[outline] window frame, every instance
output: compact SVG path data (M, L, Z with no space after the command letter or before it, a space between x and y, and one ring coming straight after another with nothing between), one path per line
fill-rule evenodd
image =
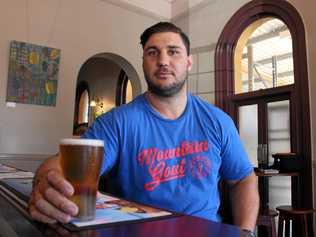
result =
M286 95L290 98L291 141L292 152L296 152L303 157L304 168L301 173L299 186L301 191L292 196L292 202L301 206L310 208L313 206L312 181L311 137L309 96L308 81L306 49L305 32L303 21L297 11L289 2L282 0L254 0L241 7L231 18L225 26L220 36L216 47L215 56L215 104L231 115L235 122L238 123L238 115L236 111L236 103L240 104L248 100L258 100L272 96L274 97ZM279 19L286 24L291 34L293 50L294 84L239 94L234 94L234 50L241 34L248 26L257 20L266 17L274 17ZM297 187L298 183L293 185Z

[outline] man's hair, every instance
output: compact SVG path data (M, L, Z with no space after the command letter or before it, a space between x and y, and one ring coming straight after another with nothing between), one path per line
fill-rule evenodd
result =
M190 42L188 37L180 28L173 24L169 22L160 22L146 29L142 34L140 38L141 42L140 42L144 50L145 43L146 44L149 39L153 34L158 33L171 32L179 34L186 48L187 54L188 55L190 55Z

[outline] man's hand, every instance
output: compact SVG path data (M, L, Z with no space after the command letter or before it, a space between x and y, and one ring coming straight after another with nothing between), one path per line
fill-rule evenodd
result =
M29 212L32 218L35 220L46 223L54 223L58 221L62 223L67 223L72 219L70 218L78 213L78 208L75 203L67 199L73 194L74 190L71 184L65 180L61 173L58 169L51 169L46 172L42 172L35 177L35 181L33 185L33 189L29 203Z

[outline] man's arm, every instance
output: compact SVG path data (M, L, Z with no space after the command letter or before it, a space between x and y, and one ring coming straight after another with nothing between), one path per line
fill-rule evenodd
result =
M59 162L59 155L49 158L40 166L36 172L34 179L32 192L29 203L29 212L32 218L38 221L48 223L53 223L57 221L64 223L70 222L71 217L77 214L78 210L77 205L71 202L68 198L73 194L74 190L72 186L69 182L65 180L62 174L61 169Z
M257 179L256 175L252 172L249 176L241 180L235 181L228 181L230 189L232 206L233 212L234 224L238 226L242 229L245 229L253 231L255 229L259 208L259 197L258 190Z

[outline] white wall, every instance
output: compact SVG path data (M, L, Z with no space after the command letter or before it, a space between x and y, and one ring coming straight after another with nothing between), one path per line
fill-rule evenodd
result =
M100 0L30 0L25 1L17 0L1 0L0 15L0 137L0 153L50 154L57 151L58 140L62 137L70 137L72 133L76 80L81 66L87 59L99 53L110 52L121 56L133 65L141 79L142 90L146 89L142 74L141 59L141 48L139 44L139 36L144 29L156 22L157 18L151 18ZM5 106L8 67L9 47L10 40L15 40L53 47L61 49L61 61L58 81L57 102L55 107L32 105L17 104L16 108L9 108Z
M246 0L237 0L233 1L227 0L214 0L194 1L186 0L180 5L175 1L173 5L175 6L179 5L181 13L173 19L173 22L183 28L189 35L191 42L192 53L194 61L194 66L189 73L188 89L194 94L198 95L211 103L215 102L215 70L214 58L215 48L219 37L226 23L239 8L248 1ZM185 7L190 8L185 11Z

